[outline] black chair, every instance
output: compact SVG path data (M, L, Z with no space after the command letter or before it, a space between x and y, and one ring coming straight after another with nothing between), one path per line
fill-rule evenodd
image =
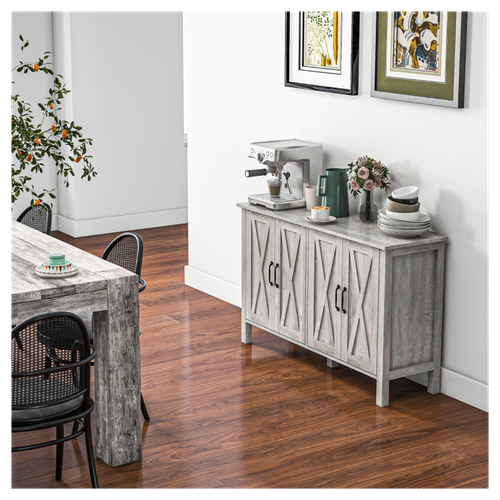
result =
M17 219L18 222L37 230L48 235L51 235L52 213L49 206L40 203L38 206L30 206L23 211Z
M102 256L103 259L120 266L138 275L139 277L139 292L141 292L146 288L147 284L145 280L141 278L142 265L144 244L142 238L139 234L131 232L126 232L116 237L107 247ZM92 313L88 314L82 314L81 316L88 330L91 342L93 341ZM143 416L146 421L150 420L149 414L141 391L141 409Z
M12 433L34 431L56 427L56 436L54 440L39 442L34 444L12 447L13 452L30 450L56 445L56 481L62 478L64 443L85 433L86 449L92 487L99 488L93 450L91 427L91 413L94 409L94 403L90 396L90 365L95 356L83 320L74 314L66 312L57 312L35 316L17 325L12 331L11 355L12 365ZM64 425L73 422L72 432L65 437ZM49 351L51 361L47 361Z

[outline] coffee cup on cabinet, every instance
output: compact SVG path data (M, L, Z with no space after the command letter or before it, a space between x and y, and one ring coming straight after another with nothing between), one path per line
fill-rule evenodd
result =
M317 195L317 186L305 186L305 190L306 208L307 210L311 210L312 208L313 207L321 205L321 197Z
M311 208L311 217L313 220L322 221L328 221L330 216L330 211L329 207L315 206Z

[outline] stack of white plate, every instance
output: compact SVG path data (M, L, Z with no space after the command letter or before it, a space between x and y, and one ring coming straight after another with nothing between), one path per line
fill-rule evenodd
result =
M392 236L410 238L415 237L428 231L431 225L431 220L429 216L420 212L418 220L406 220L403 218L396 218L396 217L405 214L394 214L388 216L385 209L380 209L378 213L378 226L383 232Z

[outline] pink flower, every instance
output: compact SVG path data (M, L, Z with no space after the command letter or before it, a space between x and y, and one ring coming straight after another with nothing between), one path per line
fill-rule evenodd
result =
M376 180L375 185L376 188L378 188L382 187L382 180L379 176Z
M355 178L351 178L350 181L350 185L352 190L357 191L360 189L360 185L358 183Z
M374 182L371 179L367 179L363 184L363 189L366 191L373 191L375 188L376 187Z
M358 176L365 180L369 178L370 174L370 172L366 167L362 166L363 167L360 167L357 173Z

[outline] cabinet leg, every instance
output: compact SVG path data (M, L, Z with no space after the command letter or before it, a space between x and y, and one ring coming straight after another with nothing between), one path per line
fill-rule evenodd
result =
M242 320L242 343L252 343L252 325L248 323L244 320Z
M440 369L438 368L436 369L428 372L428 392L432 394L436 394L440 392Z
M338 367L338 363L332 360L327 358L326 363L329 368L336 368Z
M389 405L389 380L388 376L383 378L378 378L376 386L376 404L381 407L385 407Z

